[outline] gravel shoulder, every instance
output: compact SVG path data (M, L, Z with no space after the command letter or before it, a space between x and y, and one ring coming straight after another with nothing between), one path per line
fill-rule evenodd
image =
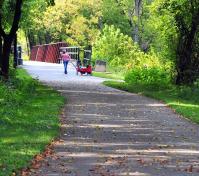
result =
M32 171L31 176L127 176L131 175L136 176L199 176L199 126L190 122L174 113L172 110L156 100L134 94L132 94L107 87L101 84L106 79L87 76L77 76L73 66L69 64L69 75L64 75L63 70L63 66L58 64L50 64L35 62L24 62L24 67L33 77L37 78L42 82L53 87L60 92L66 97L67 101L61 120L61 125L60 140L55 143L53 147L54 151L53 155L46 158L39 169Z

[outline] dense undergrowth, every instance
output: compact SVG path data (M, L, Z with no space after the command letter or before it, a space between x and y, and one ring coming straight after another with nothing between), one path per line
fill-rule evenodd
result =
M119 74L112 72L93 72L93 76L98 77L110 79L119 80L123 80L124 78L125 77L121 74Z
M64 103L64 99L55 91L51 88L41 85L38 81L33 79L22 69L18 69L17 72L12 75L10 80L6 83L4 82L0 82L0 151L1 156L0 159L0 176L7 176L23 167L27 166L30 161L36 154L41 152L45 147L54 138L58 135L59 127L59 114L62 107Z
M125 77L125 81L130 84L132 83L151 84L155 84L163 86L167 85L172 83L176 75L174 70L175 64L170 59L166 59L160 54L153 52L153 47L147 52L142 51L138 45L138 44L134 42L129 36L125 35L118 29L113 26L106 25L95 43L93 49L93 63L97 60L101 60L106 61L107 65L108 71L111 70L114 75L121 75L121 77ZM98 75L101 76L103 75ZM116 77L118 76L113 76Z

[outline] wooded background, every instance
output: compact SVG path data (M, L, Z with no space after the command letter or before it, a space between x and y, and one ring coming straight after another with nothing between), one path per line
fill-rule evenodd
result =
M152 77L154 72L160 73L160 80L165 79L170 82L178 84L191 84L195 82L199 75L199 2L196 0L54 0L1 0L0 5L0 59L1 73L4 77L8 77L10 51L12 42L17 38L16 35L17 29L23 33L23 37L27 42L28 52L35 45L56 42L65 41L70 45L74 45L86 48L92 46L93 48L93 60L99 59L107 61L109 65L117 71L123 69L127 70L130 79L144 81L144 77ZM138 74L142 72L145 76Z

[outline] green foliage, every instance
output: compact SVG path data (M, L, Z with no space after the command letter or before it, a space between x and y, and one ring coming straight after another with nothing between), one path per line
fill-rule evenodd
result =
M124 78L124 76L123 75L118 73L104 72L93 72L93 76L98 77L112 79L119 80L123 80Z
M23 26L24 29L27 30L30 35L29 38L34 44L43 43L56 42L61 41L65 41L70 44L68 45L86 46L90 45L95 39L96 33L98 33L98 29L97 29L99 13L100 0L76 0L72 1L68 0L56 0L54 6L48 6L45 4L42 6L38 6L42 0L37 0L33 5L30 12L27 16L30 17L25 22Z
M110 26L106 25L102 32L97 39L97 40L94 45L93 50L93 61L100 59L101 60L107 61L110 66L113 67L117 68L119 70L124 69L127 71L135 68L150 67L161 67L161 64L164 63L168 66L168 70L170 65L169 61L167 64L159 59L153 52L147 53L149 54L142 52L139 48L139 46L134 43L130 37L121 33L119 29L117 29L113 26Z
M121 33L119 29L117 29L113 26L108 26L106 25L94 46L93 55L94 61L98 59L106 61L111 67L115 67L119 70L125 70L126 74L125 81L130 84L137 84L148 85L156 87L160 87L172 84L172 78L175 75L171 73L172 63L164 59L158 58L153 52L145 53L141 51L137 45L133 43L132 39L128 36Z
M10 12L14 12L15 8L16 1L15 3L15 1L3 0L4 1L0 2L0 13L2 17L1 18L2 26L3 26L5 31L8 32L10 31L10 29L14 15L15 14Z
M0 133L0 151L1 155L0 160L0 176L7 176L12 174L12 172L27 166L33 157L35 155L43 151L46 145L51 142L52 139L57 136L59 129L59 113L64 101L62 97L56 92L52 89L48 87L41 85L37 81L32 79L24 70L21 69L16 72L12 72L12 77L6 84L2 82L0 84L0 126L1 124Z
M153 86L157 88L161 87L165 87L171 83L171 78L170 73L167 73L169 72L164 70L164 69L156 67L146 68L148 67L144 67L142 68L134 68L129 72L127 73L125 77L125 81L129 84L136 84L149 85Z
M131 38L121 33L120 29L116 29L113 25L111 26L105 25L105 26L102 32L97 39L97 40L94 45L93 50L93 59L94 61L98 59L106 61L112 66L115 67L122 67L125 65L127 65L127 60L129 60L129 51L132 51L138 49L139 48L135 45L131 45L133 44Z
M175 21L174 15L170 12L169 11L162 8L164 1L161 0L159 1L156 0L146 7L145 7L148 12L148 17L143 22L144 27L144 31L142 35L143 40L147 42L150 46L151 50L153 50L160 58L165 60L166 61L175 61L176 57L176 48L178 43L177 36L178 38L177 31L177 27Z
M178 86L178 96L183 99L188 100L190 100L194 102L199 103L198 94L199 96L199 80L196 80L192 86Z
M112 66L115 67L122 67L122 66L127 64L126 62L129 58L128 59L130 49L134 47L134 48L138 48L135 46L131 46L132 42L130 38L126 35L125 35L119 31L121 30L115 28L114 26L110 26L106 25L101 33L98 38L94 45L93 50L93 61L97 60L98 59L106 61Z
M178 39L177 54L176 65L178 74L177 75L176 83L179 84L193 84L193 83L199 76L199 59L198 61L199 46L198 48L199 43L198 39L199 33L199 1L192 0L188 1L184 0L176 1L178 0L170 0L169 2L165 2L166 9L173 14L174 18L175 16L176 25L178 29Z
M121 4L120 6L119 2L118 2L114 0L103 0L103 2L101 4L102 22L102 23L111 26L109 25L114 25L115 27L120 29L122 32L122 33L126 34L131 35L131 30L128 19L128 16L124 14L124 6Z
M112 0L55 0L54 4L52 0L24 0L22 18L20 26L25 32L24 34L29 38L30 44L34 45L38 44L62 41L66 41L70 45L75 45L85 47L93 45L93 62L98 59L107 61L109 65L117 71L124 70L130 70L136 67L141 68L145 66L148 68L154 67L158 69L169 69L172 73L169 74L173 76L180 72L185 71L186 79L193 75L195 81L199 68L198 67L198 43L199 37L198 28L193 40L189 41L186 36L191 36L191 30L193 21L197 21L197 14L199 7L198 1L176 0L142 0L141 5L138 10L140 15L136 14L135 1L129 0L120 0L118 1ZM3 11L3 23L5 29L9 29L12 21L13 14L9 15L14 6L15 2L8 0L4 0ZM186 68L179 68L178 65L182 65L183 61L187 59L184 56L189 50L192 54L186 63ZM137 44L133 43L132 37L136 35L139 40ZM193 46L191 49L187 47L185 48L187 41L192 42L186 46ZM177 70L170 69L171 66ZM185 49L185 53L181 52Z

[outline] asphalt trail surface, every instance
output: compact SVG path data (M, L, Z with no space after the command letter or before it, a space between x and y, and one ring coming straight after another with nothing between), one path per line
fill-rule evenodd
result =
M163 104L155 100L138 95L132 94L107 87L101 84L105 79L88 76L77 76L73 65L69 63L69 71L68 75L63 74L63 64L51 64L35 62L24 62L24 68L34 77L38 79L42 82L53 87L64 95L67 100L61 120L61 127L60 140L54 144L54 154L46 158L39 169L33 170L31 176L199 176L199 126L190 122L176 114L169 108Z

